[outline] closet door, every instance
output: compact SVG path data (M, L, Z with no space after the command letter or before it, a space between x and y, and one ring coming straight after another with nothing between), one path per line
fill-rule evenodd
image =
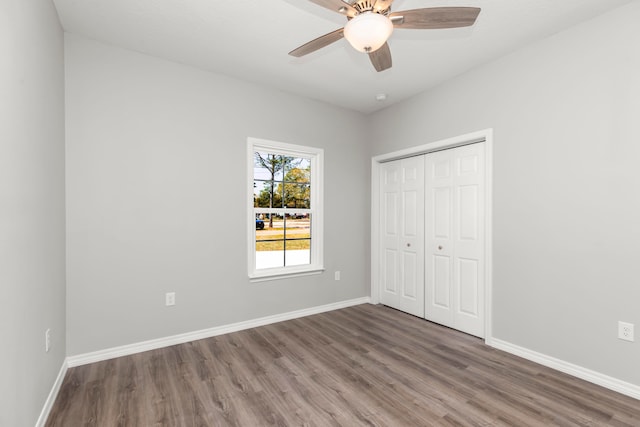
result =
M380 220L381 250L380 259L380 299L381 303L417 316L424 317L424 155L381 164L380 183L380 190L381 211Z
M425 253L425 318L479 337L484 337L484 239L484 144L478 143L425 155L426 248Z

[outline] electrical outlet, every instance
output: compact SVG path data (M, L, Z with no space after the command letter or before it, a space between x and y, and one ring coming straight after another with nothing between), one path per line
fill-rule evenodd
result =
M634 342L634 324L633 324L620 321L618 323L618 339Z
M51 330L49 329L48 328L45 332L45 352L49 352L49 351L51 347Z
M174 306L175 304L175 292L167 292L165 296L165 302L166 306Z
M341 280L341 272L339 271L335 271L334 276L335 280L337 281Z

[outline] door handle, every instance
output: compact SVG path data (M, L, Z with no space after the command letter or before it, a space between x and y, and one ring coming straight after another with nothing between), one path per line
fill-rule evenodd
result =
M439 245L438 248L438 250L442 250L443 248L443 246Z

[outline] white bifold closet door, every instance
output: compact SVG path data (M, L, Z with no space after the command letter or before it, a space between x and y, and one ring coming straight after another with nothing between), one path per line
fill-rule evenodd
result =
M425 289L425 318L479 337L484 337L485 312L484 289L485 265L484 254L485 230L484 181L485 173L484 144L479 143L427 154L425 158Z
M424 193L424 155L409 158L382 164L380 169L381 209L380 233L381 237L380 260L380 303L387 305L417 316L424 317Z

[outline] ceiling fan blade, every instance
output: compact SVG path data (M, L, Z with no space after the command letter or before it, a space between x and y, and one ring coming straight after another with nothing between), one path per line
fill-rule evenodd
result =
M377 71L380 72L385 70L391 68L392 64L392 59L390 49L388 43L385 43L384 45L375 51L368 54L372 64Z
M349 4L341 0L309 0L311 2L328 9L352 18L358 13L356 9Z
M396 28L409 29L440 29L464 27L473 25L481 10L480 8L466 7L435 7L402 11L391 13L389 16Z
M344 28L339 29L319 37L289 52L289 55L297 57L301 57L308 54L320 49L343 38Z

